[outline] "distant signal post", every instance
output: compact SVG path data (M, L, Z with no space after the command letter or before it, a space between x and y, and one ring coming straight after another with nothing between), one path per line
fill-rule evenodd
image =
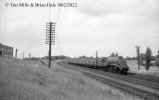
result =
M51 22L48 22L46 25L46 44L49 44L49 65L48 63L49 66L47 67L51 68L51 45L55 45L55 23Z

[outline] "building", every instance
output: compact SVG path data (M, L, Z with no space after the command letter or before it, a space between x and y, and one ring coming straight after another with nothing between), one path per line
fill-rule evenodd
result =
M0 42L0 55L5 56L11 58L13 58L13 47L8 47L10 46L2 45Z

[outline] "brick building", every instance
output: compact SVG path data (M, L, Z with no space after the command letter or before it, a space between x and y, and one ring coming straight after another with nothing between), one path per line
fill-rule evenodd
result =
M5 56L11 58L13 58L13 47L8 47L10 46L2 45L0 42L0 55Z

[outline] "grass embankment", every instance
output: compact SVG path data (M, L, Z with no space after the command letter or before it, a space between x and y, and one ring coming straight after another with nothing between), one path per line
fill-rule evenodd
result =
M149 70L145 70L145 66L140 66L140 70L138 70L138 65L137 61L133 60L128 60L127 63L129 67L131 72L142 74L155 75L153 76L159 77L159 68L156 66L150 66Z
M66 69L54 63L52 63L52 67L53 68L49 69L43 66L38 62L20 60L4 58L5 57L0 57L0 100L134 100L138 99L136 97L128 96L125 95L119 91L105 85L101 84L101 83L84 76L81 73Z

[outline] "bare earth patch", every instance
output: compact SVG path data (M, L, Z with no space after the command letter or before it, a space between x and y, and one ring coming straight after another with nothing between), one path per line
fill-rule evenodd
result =
M101 83L97 81L87 77L78 72L67 69L60 66L55 63L52 63L52 68L50 69L38 62L19 60L0 57L0 100L140 100L136 97L134 97L130 95L126 95L120 91L117 90Z

